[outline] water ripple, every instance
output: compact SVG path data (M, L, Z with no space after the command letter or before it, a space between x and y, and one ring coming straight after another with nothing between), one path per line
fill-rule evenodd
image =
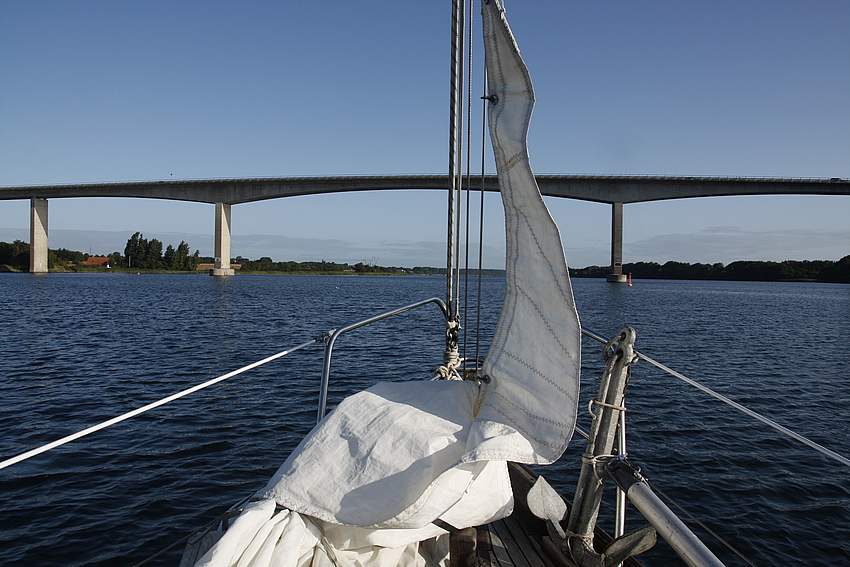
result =
M327 330L382 311L444 293L442 278L243 276L227 279L198 276L53 274L37 279L24 274L0 274L0 304L6 316L0 330L0 346L6 355L0 382L0 456L9 457L306 341ZM233 503L261 487L315 422L322 347L314 346L127 422L0 472L5 517L0 525L0 565L127 565L144 559L206 523ZM850 326L850 287L837 285L712 282L636 282L632 288L579 279L573 286L584 326L608 336L627 324L638 329L638 350L843 454L849 454L850 357L842 340ZM759 564L828 566L850 563L850 475L845 468L642 362L635 365L629 389L629 454L652 482ZM443 329L437 309L424 308L341 337L334 359L330 404L379 380L421 379L441 363ZM540 471L568 496L574 491L583 443L577 438L559 462ZM594 396L601 370L600 344L584 339L582 401ZM486 346L498 316L504 285L498 278L485 278L482 291L488 302L481 341ZM672 564L670 548L661 543L644 557L649 567ZM710 542L726 565L741 565L739 558ZM180 550L159 557L152 565L177 565ZM599 518L610 530L611 506L606 503ZM579 424L588 427L586 411Z

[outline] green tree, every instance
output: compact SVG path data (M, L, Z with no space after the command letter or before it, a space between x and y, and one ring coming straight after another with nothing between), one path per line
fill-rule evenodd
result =
M137 232L128 240L125 250L125 256L128 262L128 267L134 268L153 269L160 269L163 267L162 254L162 242L156 239L149 241L142 236L141 232Z
M128 241L124 251L124 257L127 259L127 268L138 267L142 267L143 258L146 244L146 242L140 232L135 232Z
M199 256L199 252L197 249L194 254L187 260L187 270L192 271L196 271L198 266L201 261Z
M174 254L174 263L175 267L171 269L187 270L185 271L195 270L195 267L191 267L191 258L189 254L189 246L185 241L181 241Z
M160 269L163 267L162 258L163 246L162 242L156 239L152 239L147 245L145 251L145 267L149 269Z
M172 245L170 243L167 247L163 257L163 263L165 268L171 270L175 270L179 269L179 261L176 257L175 251Z
M54 251L56 260L57 259L77 263L84 263L89 256L90 255L80 252L76 251L72 251L64 248L59 249Z
M725 279L736 281L778 281L783 279L783 266L777 262L763 261L738 261L729 264L726 268L726 272Z
M24 270L28 269L29 263L29 244L20 240L14 240L12 243L0 242L0 264L8 265L15 269Z
M850 255L848 255L835 262L830 262L830 264L823 267L820 272L818 278L820 281L836 283L850 283Z

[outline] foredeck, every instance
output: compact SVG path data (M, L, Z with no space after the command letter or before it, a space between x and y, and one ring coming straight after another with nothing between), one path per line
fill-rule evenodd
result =
M478 528L477 529L478 556L484 564L494 567L575 567L575 564L566 557L545 537L542 541L537 539L512 516Z
M480 567L576 567L575 563L561 552L559 548L550 539L544 522L533 515L527 507L527 493L538 476L526 466L510 462L509 469L515 500L515 508L511 516L486 525L477 527L475 533L469 532L475 539L477 562ZM594 543L598 551L602 550L613 538L597 527ZM641 567L641 563L630 557L622 564L626 567ZM475 567L464 560L458 562L462 564L457 566L453 555L451 567Z

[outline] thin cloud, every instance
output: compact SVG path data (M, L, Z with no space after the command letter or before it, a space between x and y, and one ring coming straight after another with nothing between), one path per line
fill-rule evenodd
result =
M624 245L624 261L651 261L662 262L674 260L692 263L728 263L739 260L754 260L777 261L794 259L801 260L836 260L850 253L850 230L791 229L787 230L750 231L737 227L724 226L720 227L708 227L695 234L665 234Z

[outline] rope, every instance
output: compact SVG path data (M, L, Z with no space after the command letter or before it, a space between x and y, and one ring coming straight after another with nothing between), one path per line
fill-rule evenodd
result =
M199 529L183 537L151 556L134 565L133 567L139 567L148 563L185 542L196 536L201 537L211 532L214 527L219 523L226 522L231 518L238 516L242 511L242 506L253 497L248 496L216 518L209 522ZM227 529L227 524L225 523L225 529Z
M612 409L623 412L628 411L626 407L619 406L599 401L597 398L592 398L588 404L588 411L591 416L595 419L598 417L593 413L592 408L593 405L597 405L602 407L606 407Z
M803 436L748 408L689 378L677 372L645 355L635 351L636 357L640 358L712 396L713 397L762 422L787 436L803 443L831 458L845 465L850 467L850 459L843 456ZM581 333L600 342L607 343L606 339L590 331L582 329Z
M637 353L640 358L682 380L694 386L719 400L764 423L784 434L813 448L845 465L850 466L850 459L843 456L795 432L752 410L677 372L654 360L644 355Z
M458 370L456 365L444 365L438 367L435 371L435 375L431 380L463 380L463 378L460 374Z
M160 551L136 564L132 567L140 567L149 563L155 559L166 553L170 551L179 545L188 541L192 537L198 533L194 532L179 539Z
M585 453L581 458L582 463L591 465L598 484L601 486L607 475L600 476L598 470L598 466L603 459L607 460L620 458L621 456L612 454L592 456Z
M309 341L290 349L276 354L195 386L126 413L96 425L67 436L37 448L0 462L0 470L60 446L146 412L150 410L220 382L249 370L277 359L321 340L320 338Z
M592 530L590 534L581 534L562 528L565 534L565 540L568 540L573 537L577 537L582 539L591 540L595 537L595 535Z
M585 440L589 439L589 432L585 430L581 427L577 425L574 426L574 431L584 438Z

